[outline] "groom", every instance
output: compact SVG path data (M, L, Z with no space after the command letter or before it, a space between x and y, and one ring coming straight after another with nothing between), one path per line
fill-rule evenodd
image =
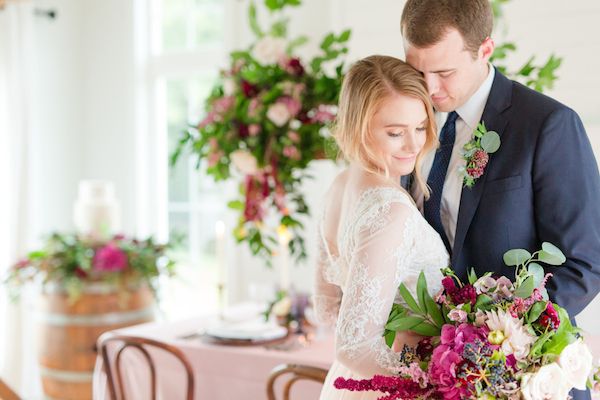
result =
M566 308L572 318L589 304L600 290L600 180L597 164L584 128L577 114L565 105L508 79L488 62L495 48L492 38L493 14L488 0L408 0L403 11L401 25L407 62L424 74L433 104L438 113L440 131L440 149L423 163L423 173L432 192L427 202L416 187L413 196L427 220L440 234L450 252L452 266L463 279L472 266L479 275L487 271L514 278L514 268L505 267L501 257L508 249L521 248L536 252L544 241L551 242L562 250L568 259L562 267L545 269L555 275L546 284L551 300ZM459 168L466 166L461 151L480 121L500 135L501 143L499 150L489 156L489 162L480 161L483 168L471 173L479 176L471 188L464 187Z

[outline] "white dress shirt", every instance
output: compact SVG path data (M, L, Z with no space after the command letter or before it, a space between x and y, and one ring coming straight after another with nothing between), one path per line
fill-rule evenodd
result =
M489 72L487 78L469 100L463 105L455 110L459 116L456 122L456 135L453 149L444 183L440 207L440 215L442 224L451 247L453 248L463 184L463 177L459 171L460 167L466 167L466 162L463 158L462 153L463 146L472 139L473 133L480 121L493 83L495 72L494 67L489 64ZM432 166L436 151L431 151L424 159L422 166L422 175L426 181ZM418 208L423 213L423 194L417 185L413 185L412 194ZM436 121L438 128L438 136L447 118L448 113L436 113Z

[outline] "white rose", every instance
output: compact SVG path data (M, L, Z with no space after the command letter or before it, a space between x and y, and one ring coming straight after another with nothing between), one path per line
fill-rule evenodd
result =
M557 361L564 372L567 381L569 385L577 389L582 390L586 390L586 381L592 370L592 356L587 345L580 339L579 339L563 349Z
M292 303L290 298L287 296L275 303L272 308L272 312L273 312L275 316L283 317L289 314L291 310Z
M556 400L563 400L567 399L570 387L565 378L564 372L557 363L552 363L541 367L535 374L528 373L523 376L521 382L521 391L525 400L537 400L541 399Z
M230 156L231 160L237 169L243 173L247 175L254 175L258 171L257 160L252 154L245 150L237 150L232 152Z
M227 96L231 96L235 93L236 85L234 80L230 78L226 78L223 83L224 95Z
M285 54L287 44L284 38L277 38L269 36L265 36L256 43L252 51L252 57L262 65L274 64L278 62Z
M291 115L286 105L280 102L277 102L269 107L266 115L274 124L280 127L284 126L288 122L291 117Z

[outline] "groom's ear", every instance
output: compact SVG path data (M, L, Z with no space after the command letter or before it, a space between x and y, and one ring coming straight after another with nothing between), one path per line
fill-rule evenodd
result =
M479 56L483 61L487 63L494 52L495 46L493 39L491 37L487 37L482 43L480 46L479 51Z

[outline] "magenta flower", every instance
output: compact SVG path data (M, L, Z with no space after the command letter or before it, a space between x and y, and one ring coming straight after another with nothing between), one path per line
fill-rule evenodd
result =
M546 309L542 315L539 320L541 325L545 328L557 329L560 325L560 319L558 313L551 302L548 302L546 308Z
M126 253L113 243L110 243L105 246L97 250L92 262L94 269L98 271L113 272L121 271L127 267L128 262Z
M455 283L452 277L448 276L446 276L442 281L442 283L443 287L447 294L451 295L457 291L457 288Z

